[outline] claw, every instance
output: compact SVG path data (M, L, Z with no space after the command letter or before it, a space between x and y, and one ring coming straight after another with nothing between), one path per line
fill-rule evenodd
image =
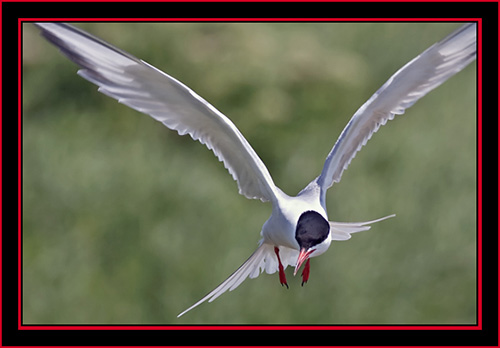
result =
M284 268L281 262L281 260L279 254L279 248L275 246L274 250L276 254L279 264L278 269L279 267L279 279L282 286L286 284L287 290L289 287L287 283L286 276L284 270Z

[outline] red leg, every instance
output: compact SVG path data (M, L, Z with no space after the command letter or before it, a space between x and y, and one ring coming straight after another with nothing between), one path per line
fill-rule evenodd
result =
M307 260L302 273L302 287L308 281L310 272L310 259L307 259Z
M279 254L279 248L275 246L274 250L276 254L279 264L279 279L282 286L285 285L286 285L287 289L289 288L287 283L286 276L284 270L284 268L281 262Z

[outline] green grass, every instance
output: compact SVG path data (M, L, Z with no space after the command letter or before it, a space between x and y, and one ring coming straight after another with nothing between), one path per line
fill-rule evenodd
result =
M311 279L303 288L288 268L290 290L280 287L277 274L245 281L238 289L177 319L176 315L210 291L238 267L256 248L261 227L271 212L271 205L249 200L237 194L237 185L211 152L188 137L181 137L149 118L97 92L96 87L75 75L76 67L39 36L32 25L23 26L23 323L32 324L104 323L179 324L187 323L400 324L470 324L476 321L476 80L475 63L434 91L374 135L344 173L342 182L330 189L327 200L330 219L338 221L363 221L394 213L397 217L374 225L370 231L355 235L350 241L334 243L327 253L311 261ZM319 173L324 160L351 115L402 65L456 28L458 24L378 24L250 23L244 24L156 23L152 24L85 24L80 26L181 80L231 118L262 158L278 186L293 196Z

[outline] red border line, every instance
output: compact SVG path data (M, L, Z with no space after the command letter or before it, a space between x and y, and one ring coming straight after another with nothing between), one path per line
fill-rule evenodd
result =
M18 61L19 59L18 68L18 289L19 293L18 308L19 323L21 320L22 316L22 22L19 20L18 27ZM3 295L2 297L2 303L3 301Z
M316 330L320 331L327 330L331 331L344 330L452 330L480 330L477 325L445 325L441 326L423 325L366 325L330 325L237 325L219 325L187 324L177 325L175 324L169 325L80 325L23 325L21 330L203 330L263 330Z
M242 18L237 17L231 18L218 17L210 18L197 18L167 17L145 18L140 17L134 18L73 18L20 18L19 21L24 22L76 22L476 22L481 23L481 18L469 17L471 18L396 18L338 18L334 17L310 18L306 17L302 18L268 18L255 17L249 18L248 17Z
M482 328L482 229L482 150L482 22L479 20L477 27L477 92L477 156L477 235L477 309L478 327Z
M216 325L112 325L27 325L21 323L22 313L22 230L21 225L22 207L20 198L18 206L18 239L19 245L18 270L19 284L18 305L18 330L25 330L482 330L482 324L482 202L482 181L481 177L482 171L482 75L482 18L346 18L209 18L93 18L89 19L83 18L19 18L18 23L18 80L19 84L18 95L18 103L19 107L18 118L19 133L18 150L19 169L18 180L18 194L21 199L22 188L21 184L22 134L21 124L22 116L22 90L21 86L22 78L22 23L38 21L111 22L137 22L141 21L184 22L217 22L285 22L290 21L297 22L320 21L329 22L477 22L478 46L477 67L478 121L478 181L477 185L478 213L477 248L478 266L477 285L478 289L477 308L478 323L469 325L334 325ZM499 229L500 227L500 207L499 209ZM369 0L353 2L372 2ZM89 2L100 0L83 0ZM54 0L66 2L68 0ZM498 145L500 151L500 138ZM262 0L250 0L258 2Z

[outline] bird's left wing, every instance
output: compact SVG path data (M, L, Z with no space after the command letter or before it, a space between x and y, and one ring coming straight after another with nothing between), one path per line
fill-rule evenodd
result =
M268 244L263 243L259 247L245 262L242 266L241 266L222 283L200 300L177 316L179 317L206 301L211 302L227 291L231 291L238 287L247 277L255 278L264 270L270 274L276 272L278 265L276 258L274 256L273 246Z
M401 68L363 105L358 109L342 132L336 143L327 157L321 175L315 180L321 189L323 203L326 190L341 179L342 174L356 154L379 128L398 114L402 114L418 100L461 70L476 58L476 24L472 23L463 26L441 41L435 44Z
M189 134L192 138L206 145L223 163L238 184L239 192L248 198L257 198L263 201L274 201L277 189L266 167L250 145L233 123L224 115L189 88L177 80L143 61L75 27L61 23L36 23L45 38L56 46L68 57L82 68L77 74L99 86L99 91L134 109L149 115L169 128L176 131L181 135Z

